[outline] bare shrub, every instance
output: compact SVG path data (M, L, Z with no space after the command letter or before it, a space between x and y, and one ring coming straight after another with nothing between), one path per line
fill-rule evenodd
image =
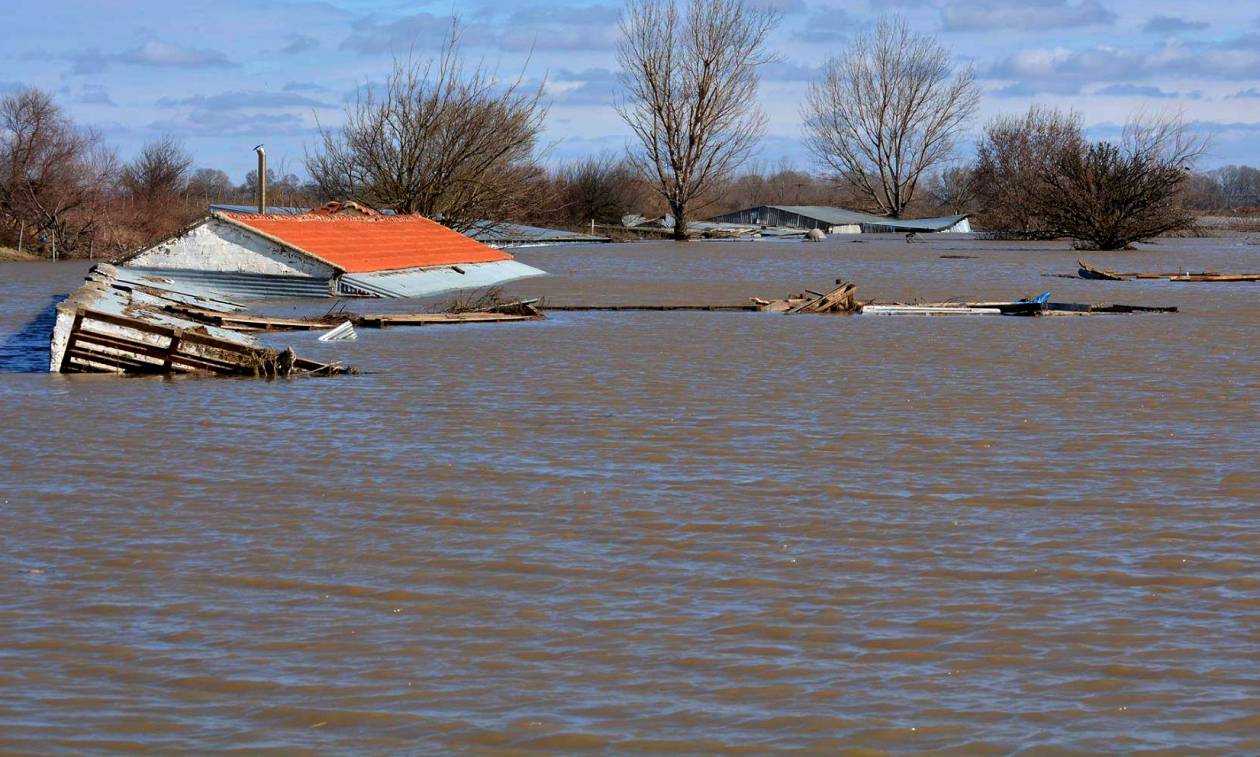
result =
M122 167L118 181L120 191L116 203L115 214L126 213L125 224L131 231L135 241L150 242L170 235L205 211L189 201L188 186L192 157L177 140L169 136L147 142L133 160Z
M601 224L620 224L623 216L639 211L643 198L642 184L631 164L608 155L602 155L574 162L562 167L557 176L562 214L568 225L579 225L592 220Z
M1099 142L1060 152L1037 197L1036 211L1053 234L1076 240L1078 247L1105 250L1125 249L1135 242L1191 228L1196 220L1184 207L1183 199L1195 160L1203 153L1206 144L1195 137L1181 119L1166 118L1131 121L1119 143Z
M183 194L187 186L192 157L174 137L168 136L145 143L138 157L123 167L120 179L121 188L133 198L149 201L168 201L171 197Z
M393 70L380 93L366 86L346 109L346 123L338 130L323 130L320 150L307 154L306 167L320 193L325 197L356 200L373 207L422 214L464 231L480 220L507 218L528 202L528 184L524 179L535 170L534 152L547 110L541 102L542 89L525 91L520 80L506 85L480 65L469 70L460 56L457 27L436 61L421 63L412 58L395 60Z
M914 34L901 18L883 18L873 31L857 36L844 53L827 61L822 79L810 85L803 111L807 145L822 165L842 181L858 188L876 211L893 218L900 217L913 198L923 173L951 158L959 136L979 105L980 91L968 66L951 75L950 52L929 36Z
M205 207L214 204L227 202L235 197L236 189L228 175L221 169L201 168L193 172L188 181L187 189L190 199Z
M1034 106L1021 116L1006 115L996 118L987 125L978 145L974 174L974 192L979 209L977 225L986 231L1007 238L1032 239L1054 238L1058 233L1041 214L1046 180L1064 154L1077 154L1084 148L1084 138L1079 114L1040 106Z
M690 217L711 198L705 197L748 158L765 127L765 116L756 103L759 65L774 59L765 49L766 37L779 20L776 12L748 7L742 0L689 0L681 10L676 0L630 0L620 23L622 38L617 51L627 95L616 107L640 144L630 155L636 168L668 205L674 219L673 239L685 240Z
M957 164L927 176L926 192L937 208L950 214L961 215L972 213L976 206L976 195L977 185L975 167Z

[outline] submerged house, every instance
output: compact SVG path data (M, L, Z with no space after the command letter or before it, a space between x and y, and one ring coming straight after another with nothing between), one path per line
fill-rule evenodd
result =
M119 266L234 297L419 297L458 289L487 287L542 274L542 270L514 261L513 257L419 215L384 215L357 204L333 202L305 213L269 214L216 211L171 238L133 254L119 262Z
M713 217L713 222L750 226L804 229L819 229L827 233L905 233L914 232L971 233L968 216L964 215L917 219L896 219L839 208L820 206L758 206Z

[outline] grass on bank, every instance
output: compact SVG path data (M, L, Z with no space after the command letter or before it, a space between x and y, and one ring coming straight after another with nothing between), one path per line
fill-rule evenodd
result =
M25 252L19 252L15 249L7 247L0 246L0 262L31 261L39 260L39 257Z

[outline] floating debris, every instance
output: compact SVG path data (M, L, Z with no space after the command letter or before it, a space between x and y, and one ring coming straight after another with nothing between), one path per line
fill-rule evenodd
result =
M351 321L347 321L318 337L318 341L322 342L343 341L350 341L357 340L357 334Z
M975 315L1042 316L1149 313L1176 313L1179 308L1114 304L1102 305L1050 302L1050 291L1033 297L1010 301L986 302L898 303L860 302L855 297L857 285L837 278L835 288L824 293L809 290L780 299L772 300L753 297L749 305L695 304L649 305L590 305L540 306L543 310L572 311L750 311L795 315L803 314L931 315L936 316Z
M1182 272L1117 272L1093 266L1078 259L1078 277L1083 279L1117 281L1140 279L1162 279L1179 282L1260 282L1260 273L1229 273L1207 272L1190 273Z
M1058 303L1050 301L1051 292L1044 292L1037 296L1010 301L980 302L896 303L860 302L855 297L856 285L837 279L837 287L825 294L810 291L781 300L770 301L754 298L754 302L760 311L792 314L809 313L854 313L868 315L917 315L940 316L977 315L1040 316L1148 313L1177 313L1177 307L1155 307L1128 305L1096 305L1076 303Z
M1019 316L1024 317L1079 316L1110 314L1163 313L1177 313L1179 308L1172 306L1146 306L1115 304L1107 305L1097 305L1078 303L1059 303L1050 301L1051 292L1045 292L1035 297L1006 302L959 302L906 304L896 303L889 304L871 303L863 304L858 312L867 315L916 315L939 316L986 315Z

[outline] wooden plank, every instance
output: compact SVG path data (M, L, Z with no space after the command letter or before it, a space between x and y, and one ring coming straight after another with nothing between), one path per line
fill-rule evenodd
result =
M172 367L172 358L178 353L181 342L181 331L177 329L171 338L168 343L163 361L163 368L169 371Z
M1223 273L1207 271L1201 272L1116 272L1098 268L1078 260L1078 273L1082 278L1108 280L1127 280L1131 279L1150 280L1164 279L1177 282L1253 282L1260 281L1260 273Z
M1092 266L1082 260L1078 259L1078 274L1081 278L1099 280L1121 281L1131 277L1133 275L1114 272Z
M230 352L239 353L251 353L255 348L251 346L217 338L212 336L195 332L185 331L182 336L182 341L188 343L192 343L215 348Z
M1169 281L1186 282L1253 282L1260 281L1260 273L1223 274L1219 273L1194 273L1170 276Z
M99 352L77 347L71 354L72 358L80 362L88 362L113 366L124 372L141 373L162 373L160 366L152 363L148 363L118 355Z
M127 352L155 359L155 363L143 363L147 365L164 366L172 370L181 366L198 371L207 371L234 375L253 372L252 349L232 350L231 353L243 357L238 361L224 360L201 354L192 354L179 351L184 346L183 341L176 343L174 351L169 348L144 342L135 341L87 330L80 330L79 341L123 352ZM249 358L247 364L244 358Z
M725 312L757 312L761 307L753 303L748 305L551 305L539 306L539 310L546 311L569 312L619 312L636 311L657 312L680 311Z
M505 314L481 312L471 313L452 313L363 316L362 319L366 322L376 323L382 326L431 325L470 323L510 322L528 320L538 320L535 316Z
M165 353L165 348L144 342L129 340L124 338L84 329L79 332L77 341L106 348L143 355L161 361Z
M835 289L801 307L788 312L812 313L817 312L831 312L837 310L847 311L852 309L852 295L856 290L856 286L850 283L844 283ZM847 299L849 305L845 304Z
M122 316L117 316L92 310L83 310L85 319L93 320L133 329L137 331L169 337L173 335L173 329Z

